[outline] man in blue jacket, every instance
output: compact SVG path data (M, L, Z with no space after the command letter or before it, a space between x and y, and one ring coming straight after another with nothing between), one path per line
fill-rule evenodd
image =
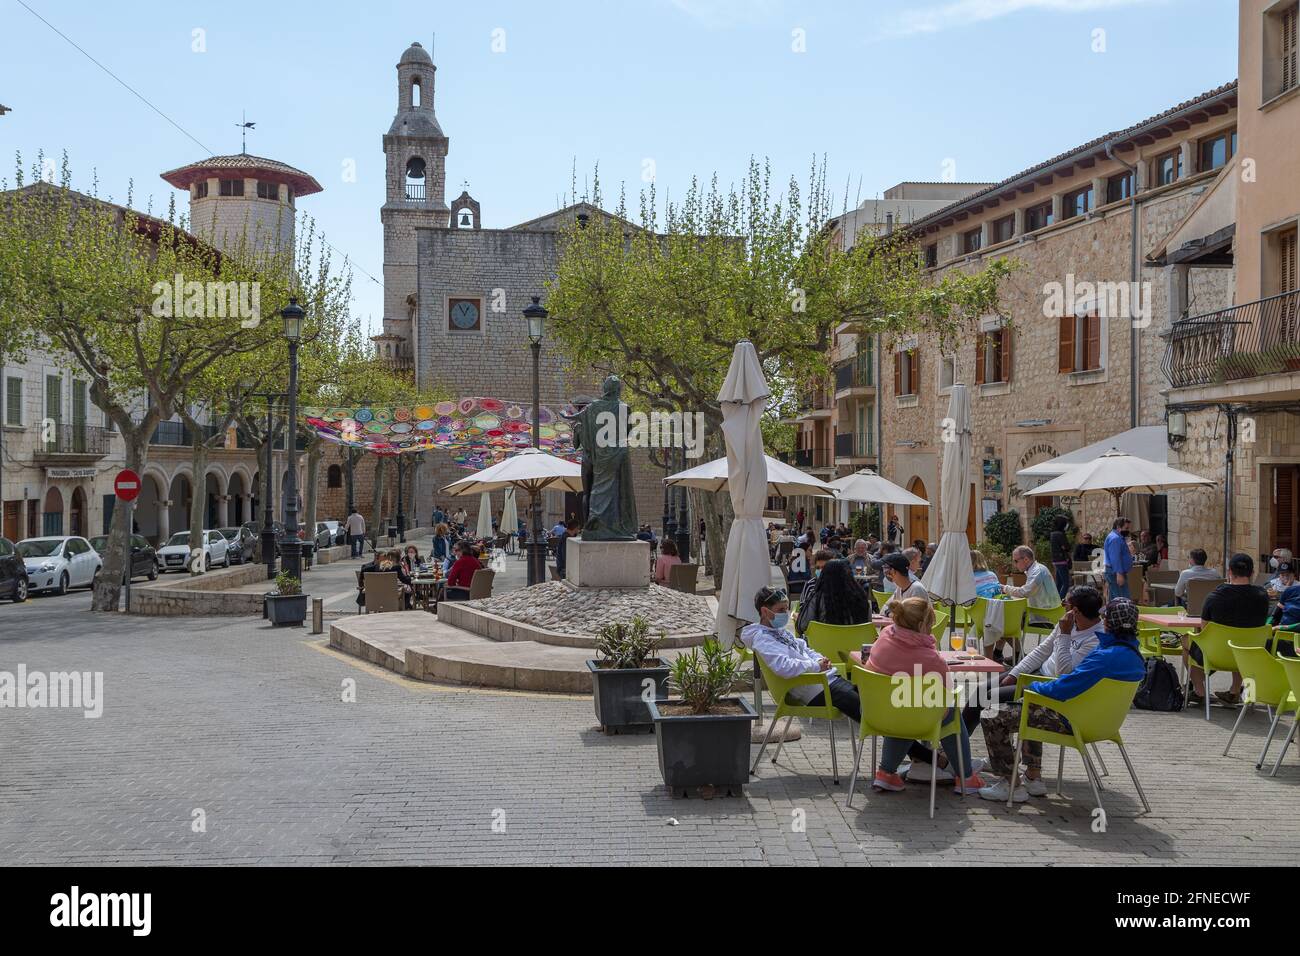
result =
M1070 700L1084 693L1105 678L1126 682L1139 682L1146 675L1137 637L1139 609L1127 598L1110 601L1103 613L1105 630L1098 632L1098 646L1070 672L1053 680L1033 682L1027 687L1030 691L1055 700ZM989 772L1001 778L980 790L980 797L996 801L1007 802L1015 757L1011 738L1019 729L1022 704L1016 702L1000 710L995 717L982 719L981 723L990 758ZM1014 802L1025 802L1030 795L1044 796L1048 788L1041 778L1041 742L1025 742L1021 748L1026 767L1022 786L1016 787ZM1028 722L1035 728L1066 734L1073 732L1067 720L1054 711L1031 703Z
M1105 566L1104 571L1107 588L1107 598L1112 601L1118 598L1131 598L1128 577L1134 562L1128 547L1127 539L1132 520L1121 516L1114 519L1112 531L1107 535L1103 546Z

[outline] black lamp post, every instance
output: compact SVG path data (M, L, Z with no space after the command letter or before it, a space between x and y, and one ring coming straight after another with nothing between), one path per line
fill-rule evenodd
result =
M264 482L263 521L260 536L260 548L263 561L266 565L268 581L276 577L276 546L275 541L272 474L273 470L273 412L275 400L285 397L280 394L271 392L254 392L255 383L246 380L240 384L248 398L261 398L267 402L267 411L265 437L266 457L263 466Z
M663 495L662 535L664 540L675 540L676 523L674 510L672 504L672 496L675 491L665 484ZM673 461L671 449L665 447L662 452L666 478L671 473Z
M540 450L540 352L548 311L540 305L540 297L534 295L530 305L523 310L532 352L533 430L533 447ZM546 545L543 534L539 491L534 491L531 498L530 507L532 513L531 528L528 544L528 569L527 578L529 586L546 581Z
M396 507L397 511L396 520L397 524L398 540L403 543L405 542L405 521L403 487L404 455L399 454L396 461L397 473L397 494Z
M297 393L298 381L297 352L301 336L304 311L292 296L289 303L281 312L289 353L288 411L286 429L286 443L288 455L287 487L285 493L285 535L281 545L284 571L301 580L302 575L302 545L298 535L298 494L296 468L297 452Z
M676 525L676 544L679 558L684 563L689 562L689 557L691 534L690 521L688 509L688 489L682 486L678 491L678 517ZM686 453L684 447L681 453L681 464L684 471L686 465Z

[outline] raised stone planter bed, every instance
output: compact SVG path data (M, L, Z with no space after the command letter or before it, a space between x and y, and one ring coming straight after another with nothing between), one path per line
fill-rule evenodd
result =
M224 590L266 580L266 567L259 564L247 564L191 576L166 575L148 585L132 585L131 613L146 616L261 616L263 612L263 594Z

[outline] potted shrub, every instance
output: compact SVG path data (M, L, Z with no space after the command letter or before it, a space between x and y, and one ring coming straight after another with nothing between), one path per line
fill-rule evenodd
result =
M265 595L266 618L274 625L301 625L305 620L307 608L307 595L301 591L301 579L282 570L275 578L276 590Z
M653 722L648 705L649 700L666 700L669 667L655 655L662 635L658 638L651 636L649 622L638 614L629 623L611 622L599 628L596 645L599 658L585 662L592 676L594 709L603 732L614 733L629 729L652 729Z
M722 696L730 692L739 670L739 657L713 639L688 654L680 654L670 667L669 686L681 699L649 702L648 706L654 722L662 778L674 796L684 796L689 789L700 788L702 796L711 796L715 790L741 795L743 785L748 782L751 726L757 715L744 696Z

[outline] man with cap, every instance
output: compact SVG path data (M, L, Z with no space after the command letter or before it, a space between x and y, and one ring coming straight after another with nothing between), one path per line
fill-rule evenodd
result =
M1137 637L1139 609L1130 599L1118 598L1108 604L1103 612L1104 630L1097 633L1097 647L1068 673L1052 680L1035 682L1028 685L1030 691L1055 700L1070 700L1082 694L1104 679L1137 683L1146 675ZM990 760L989 772L1001 778L980 790L981 798L1004 802L1008 800L1016 759L1011 742L1020 725L1022 703L1016 702L999 709L997 716L981 720ZM1017 786L1012 800L1024 803L1030 795L1043 796L1048 790L1041 778L1042 744L1030 741L1022 744L1021 751L1026 767L1022 786ZM1073 732L1067 720L1053 710L1031 703L1028 720L1031 727L1066 734Z
M912 597L922 597L929 600L929 594L924 585L911 575L911 563L905 554L893 553L883 557L881 564L883 577L892 587L892 594L880 610L882 614L887 613L886 609L896 601L902 601Z

